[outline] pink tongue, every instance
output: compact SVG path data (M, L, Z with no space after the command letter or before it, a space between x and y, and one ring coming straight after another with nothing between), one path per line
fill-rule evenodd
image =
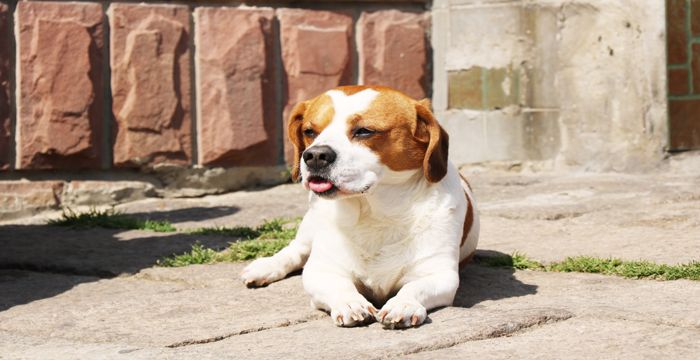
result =
M330 181L324 180L313 180L309 182L309 186L311 190L315 192L320 193L327 191L331 189L333 185Z

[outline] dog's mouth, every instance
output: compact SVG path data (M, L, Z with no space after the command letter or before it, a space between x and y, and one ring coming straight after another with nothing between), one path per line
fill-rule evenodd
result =
M333 182L326 178L321 176L311 176L308 181L308 188L316 194L322 196L326 196L334 194L338 189L336 185Z

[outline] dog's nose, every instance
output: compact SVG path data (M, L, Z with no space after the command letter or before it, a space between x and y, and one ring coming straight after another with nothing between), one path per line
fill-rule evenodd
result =
M307 166L311 170L320 170L325 168L333 163L336 159L336 154L334 150L330 147L326 145L318 145L309 148L303 153L302 157Z

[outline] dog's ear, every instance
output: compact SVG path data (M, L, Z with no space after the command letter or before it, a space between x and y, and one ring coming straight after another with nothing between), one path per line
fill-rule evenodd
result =
M447 133L440 125L430 109L431 105L427 98L416 103L417 123L417 128L429 137L427 140L428 144L423 163L423 169L425 178L430 182L435 183L440 181L447 174L448 160L449 137Z
M294 106L290 114L288 122L288 135L290 140L294 147L294 159L293 166L291 170L291 177L293 181L297 181L300 173L300 163L302 154L305 149L305 145L302 132L303 117L307 106L307 102L300 102Z

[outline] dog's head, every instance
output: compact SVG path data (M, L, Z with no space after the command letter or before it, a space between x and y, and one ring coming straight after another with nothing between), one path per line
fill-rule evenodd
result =
M292 177L295 181L301 176L304 186L320 196L331 197L342 195L354 195L366 193L379 183L397 178L396 174L413 173L421 169L424 177L430 182L439 182L447 173L448 137L433 115L428 100L417 101L398 91L386 87L348 86L328 91L312 99L297 104L292 110L289 121L289 136L295 148L295 154Z

